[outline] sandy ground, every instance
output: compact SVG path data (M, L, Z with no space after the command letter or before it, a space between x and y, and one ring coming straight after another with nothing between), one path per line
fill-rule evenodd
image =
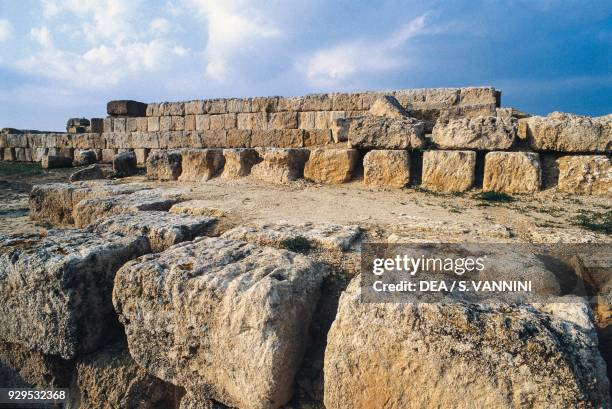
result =
M157 186L181 187L189 190L194 199L201 199L206 206L221 210L228 225L285 221L292 223L311 222L333 222L341 224L356 224L368 231L369 239L397 241L429 240L442 241L481 241L577 242L612 242L611 235L584 228L576 224L576 217L582 215L588 218L611 213L612 199L603 197L580 197L564 195L549 190L533 195L514 196L515 201L508 203L487 202L476 197L478 191L468 192L462 195L444 195L412 189L392 190L367 188L359 181L337 186L328 186L299 181L284 185L274 185L257 181L249 177L230 181L218 178L202 183L148 182L142 175L121 180L121 183L142 182ZM73 169L43 171L35 175L0 172L0 233L26 233L49 227L32 223L27 217L28 193L33 184L66 181Z

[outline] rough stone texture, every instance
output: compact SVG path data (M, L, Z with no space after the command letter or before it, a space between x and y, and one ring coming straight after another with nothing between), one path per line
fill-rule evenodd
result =
M181 151L182 162L181 163L182 172L178 179L179 181L186 182L186 181L195 182L206 181L217 175L222 171L225 161L223 154L223 150L219 149L187 149Z
M306 348L311 317L318 300L324 273L319 265L300 255L267 247L260 248L243 242L216 238L199 238L194 241L178 244L163 252L147 256L123 266L116 277L113 298L116 309L125 328L131 354L138 364L155 376L230 406L245 408L278 408L289 400L293 392L293 381Z
M532 193L538 191L541 185L541 167L538 153L528 152L491 152L486 154L485 159L485 166L483 184L483 191L495 191L509 193Z
M609 153L612 149L612 115L597 117L589 117L557 112L553 112L546 117L536 116L520 120L519 134L521 138L527 139L534 150L545 151L578 152L598 152Z
M258 224L254 226L238 226L226 232L221 236L228 239L241 240L255 243L261 245L267 245L277 247L283 247L284 243L300 237L307 239L312 246L335 250L346 251L350 249L353 244L361 234L360 228L356 225L344 226L333 223L311 223L291 224L284 222L277 223L268 223Z
M147 104L131 100L116 100L108 102L107 107L107 114L111 116L120 116L141 117L146 116Z
M254 178L271 183L285 183L296 180L303 177L304 167L305 162L308 160L309 150L303 149L299 149L268 148L260 150L260 156L263 160L259 163L253 166L251 170L251 174Z
M476 157L476 152L470 151L442 151L433 150L425 152L423 156L422 179L422 187L429 190L441 192L462 192L470 189L474 185L475 179Z
M87 229L96 233L112 232L130 236L143 236L147 238L152 251L157 252L162 251L175 244L185 241L192 240L196 237L206 234L216 222L216 218L206 217L194 217L162 211L139 211L131 213L114 215L93 222Z
M181 155L179 151L168 151L163 150L159 151L153 152L147 157L147 176L149 179L168 180L177 180L181 173L182 169L181 163L182 159Z
M385 96L379 98L373 103L368 112L371 115L390 118L400 119L408 116L408 114L398 101L392 96L385 95Z
M513 408L522 407L546 408L587 407L609 407L608 381L605 375L605 365L597 349L597 340L587 304L562 303L565 314L542 312L528 306L464 304L460 302L446 303L367 303L361 301L358 280L354 279L341 298L337 316L329 333L324 367L326 408L411 408L434 407L472 408L477 407Z
M251 172L252 167L257 163L261 161L259 155L255 149L224 149L223 153L225 160L225 164L222 177L228 179L234 179L246 176L248 176Z
M97 163L86 168L77 171L70 175L70 182L82 181L89 180L104 179L104 174L101 167Z
M117 153L116 149L102 149L100 162L105 163L112 163L112 161L114 157Z
M181 400L180 403L179 409L228 409L227 406L221 404L212 400L208 399L204 394L198 393L192 393L188 390Z
M335 143L345 142L348 141L348 136L350 121L350 119L346 118L336 118L331 122L330 126L332 134L332 138Z
M515 120L505 121L501 117L488 116L486 117L463 118L447 121L439 121L434 127L432 133L432 140L439 149L465 149L488 150L502 150L509 149L515 143L517 129Z
M325 145L331 144L333 140L332 138L332 134L331 130L327 129L317 130L319 129L310 129L304 131L304 146L309 147Z
M225 211L219 208L211 207L207 201L198 199L189 200L175 204L170 208L169 212L184 215L197 216L201 216L222 217L226 215Z
M46 155L42 157L41 164L42 169L48 169L68 167L72 167L72 158L63 156L50 155ZM11 151L11 149L5 149L5 160L15 160L13 159L7 159L7 151Z
M0 342L0 386L7 388L29 388L33 387L44 388L62 388L69 386L71 378L71 364L68 362L56 356L43 354L39 352L32 351L18 344Z
M112 196L87 198L78 202L74 207L73 213L74 221L76 227L85 227L104 217L126 213L133 213L139 211L167 211L176 203L182 200L185 192L179 189L161 188L159 189L150 189L127 194L120 194Z
M135 148L134 150L134 154L136 158L137 165L146 165L146 160L150 151L150 149L146 148Z
M304 170L304 178L320 183L336 184L345 183L351 180L355 176L355 172L359 161L359 151L352 149L322 149L318 148L311 151L309 159L306 163Z
M90 165L96 162L97 158L96 154L94 150L87 150L75 149L74 153L73 166L85 166Z
M285 129L279 130L272 129L270 130L253 130L251 138L251 147L268 147L291 148L298 148L303 147L303 129Z
M114 343L95 353L80 359L76 366L76 386L79 391L78 403L80 408L99 408L109 409L124 408L157 409L175 408L181 396L177 388L148 374L140 367L134 361L130 356L126 346L120 343Z
M586 155L584 156L566 156L562 157L557 160L559 170L558 187L559 191L572 194L591 195L612 195L612 165L610 159L604 155Z
M118 154L114 157L112 162L113 170L117 176L130 176L136 174L138 170L137 165L137 161L134 152L130 151L126 152L122 152Z
M410 182L410 156L408 151L402 150L374 150L369 152L365 155L363 160L364 174L364 184L370 186L400 188L404 187Z
M425 145L424 134L424 123L413 118L403 118L399 119L373 116L364 116L362 117L353 118L348 121L348 139L349 147L365 149L410 149L421 148Z
M0 250L0 325L3 329L0 333L0 338L7 342L20 344L30 349L47 354L57 355L69 360L79 353L92 351L99 347L113 331L116 321L111 302L111 292L115 271L128 260L139 256L149 251L147 241L141 237L125 237L114 234L97 235L77 230L50 230L46 236L4 244Z

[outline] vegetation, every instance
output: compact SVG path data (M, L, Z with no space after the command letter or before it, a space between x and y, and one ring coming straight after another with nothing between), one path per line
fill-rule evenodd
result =
M22 162L0 161L0 176L13 176L18 175L31 176L43 174L43 170L38 162Z
M484 191L486 192L481 192L475 195L474 197L481 200L488 202L509 203L515 201L515 198L507 194L500 192Z
M572 219L573 224L577 225L592 231L608 235L612 234L612 210L600 212L595 211L581 210L579 214Z

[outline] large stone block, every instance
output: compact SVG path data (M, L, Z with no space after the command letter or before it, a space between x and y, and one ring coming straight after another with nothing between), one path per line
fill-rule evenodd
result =
M130 148L137 149L147 148L150 149L156 149L160 148L160 133L156 132L131 132L128 137L128 144Z
M200 100L193 100L195 101L190 101L185 103L184 106L184 110L186 115L201 115L205 113L206 114L204 101Z
M197 115L196 114L195 121L195 129L199 131L208 130L210 129L210 116L205 114Z
M303 130L299 129L287 129L283 130L253 130L251 138L251 147L267 147L290 148L298 148L303 147Z
M84 149L75 149L73 156L73 166L86 166L95 163L97 160L97 156L95 151L90 149L82 150Z
M522 139L527 139L534 150L543 151L574 152L579 153L595 152L610 153L612 149L612 115L597 117L591 117L555 112L546 117L536 116L520 120L519 135Z
M90 131L93 133L101 133L105 132L104 129L104 119L102 118L91 118L90 123Z
M136 174L138 170L137 165L137 160L135 154L131 150L126 152L122 152L118 154L113 158L112 165L113 170L117 176L123 177L130 176Z
M224 130L214 130L211 130L194 133L191 134L198 139L199 143L196 145L190 145L193 146L197 146L207 148L226 148L227 144L228 131Z
M251 139L252 131L244 129L233 129L227 131L226 141L225 146L227 148L249 148L251 145Z
M153 152L148 156L146 165L147 173L147 178L161 180L177 180L180 175L182 170L181 163L182 158L180 152L181 151L170 151L162 150L160 151Z
M369 186L401 188L406 186L410 180L410 156L408 151L402 150L374 150L369 152L365 155L363 160L364 174L364 184Z
M360 156L358 151L353 149L326 149L318 148L311 151L309 159L306 163L304 170L304 177L312 181L320 183L337 184L348 182L355 176Z
M146 160L150 151L150 149L146 148L138 148L134 149L134 154L136 158L137 165L146 165Z
M252 167L251 174L254 178L271 183L285 183L299 179L303 176L304 164L308 159L309 151L305 149L295 149L291 148L287 149L279 148L265 148L260 151L260 156L263 160Z
M75 230L51 230L43 237L36 237L4 245L0 250L0 325L3 329L0 336L4 341L21 344L33 350L48 354L58 355L65 359L74 358L77 354L93 351L102 345L117 324L111 301L111 294L115 272L124 263L149 251L146 240L141 237L125 237L114 234L97 235Z
M257 247L244 242L214 238L199 238L194 241L176 245L167 250L124 265L116 277L114 292L114 305L125 328L131 354L135 361L153 375L197 394L206 396L229 406L244 408L278 408L287 402L293 394L294 379L307 346L310 321L319 298L320 287L325 274L319 265L299 254L267 247Z
M485 117L465 118L446 121L438 121L433 130L432 135L432 139L438 148L443 149L464 149L487 150L503 150L511 148L516 138L516 124L514 120L504 121L502 118L491 116Z
M101 167L96 164L87 167L79 170L70 175L69 180L70 182L74 182L90 180L96 180L105 178L104 173Z
M28 147L28 139L26 134L7 134L6 137L6 143L7 147L18 148L24 148Z
M324 404L327 409L406 408L505 408L530 407L534 408L605 407L610 406L609 383L605 375L605 365L597 349L597 341L588 306L581 302L561 304L566 314L541 312L530 306L464 303L459 301L439 303L418 302L404 303L371 303L362 301L358 279L354 279L340 299L337 316L328 334L324 366Z
M333 143L332 135L332 131L329 129L304 129L304 147L321 146Z
M206 181L221 173L225 161L222 149L185 149L180 152L182 158L181 163L182 172L178 179L180 182L199 182Z
M257 129L261 130L268 129L268 113L264 112L256 112L254 113L241 113L237 114L237 128L240 129L254 130Z
M268 129L298 129L298 112L279 112L277 113L271 113L269 116L269 120Z
M609 157L602 155L587 155L583 156L563 156L557 160L559 170L558 189L563 192L567 193L585 195L597 195L608 196L612 195L612 165Z
M222 177L228 179L234 179L246 176L248 176L251 172L252 167L261 160L258 153L255 149L224 149L223 153L225 160L225 164Z
M125 133L127 130L127 118L112 118L112 128L114 133Z
M79 134L72 135L72 146L76 149L102 149L106 147L106 143L101 134L95 133L83 133ZM44 146L42 143L40 146Z
M462 192L468 190L473 187L475 180L476 158L476 152L470 151L452 151L433 150L425 152L423 156L422 177L422 187L429 190L441 192Z
M7 147L8 148L4 148L3 153L3 160L6 161L16 161L15 148L11 148ZM43 168L45 168L44 165Z
M111 116L120 116L139 117L146 116L147 104L140 102L129 100L117 100L108 102L107 107L107 114Z
M278 106L280 97L276 96L272 96L270 97L256 97L251 99L252 106L251 112L265 112L269 113L270 112L274 112L278 111Z
M488 152L485 157L485 164L483 184L483 191L495 191L509 193L531 193L536 192L540 189L541 183L541 167L538 153L528 152Z
M172 129L172 120L171 116L162 116L160 117L159 118L159 130L163 132L166 131L171 131Z
M71 157L60 156L52 155L46 155L42 157L41 164L42 169L51 169L56 168L71 167L73 162ZM11 149L5 149L5 160L10 160L6 158L6 153Z
M148 117L147 120L147 131L150 132L158 132L160 129L160 117L155 116L153 117Z
M348 129L347 131L349 146L354 148L369 149L410 149L421 148L425 146L424 133L424 123L413 118L407 118L399 119L371 116L365 116L348 120Z
M339 111L355 111L363 109L363 94L357 93L336 93L332 94L331 93L332 110Z
M111 163L113 158L116 155L117 151L116 149L102 149L100 162L103 163Z
M369 109L368 113L371 115L384 117L400 119L408 116L408 113L397 100L394 96L386 95L376 99L373 103Z

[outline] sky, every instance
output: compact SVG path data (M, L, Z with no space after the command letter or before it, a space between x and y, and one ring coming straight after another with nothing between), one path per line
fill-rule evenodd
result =
M611 1L557 0L449 0L445 1L285 0L0 0L0 126L24 129L63 130L69 117L104 117L109 99L133 99L145 102L176 101L207 98L276 95L301 95L305 93L434 87L489 86L502 90L502 105L541 115L557 110L595 116L612 113L612 5Z

